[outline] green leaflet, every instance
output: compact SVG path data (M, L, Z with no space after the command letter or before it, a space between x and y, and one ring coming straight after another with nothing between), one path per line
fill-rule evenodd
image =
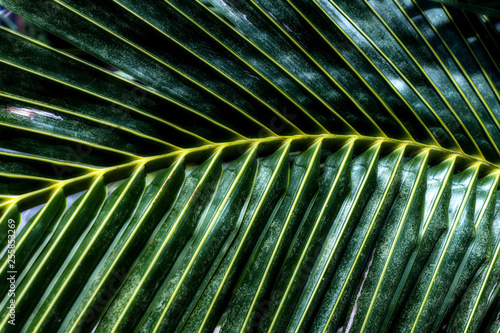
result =
M498 8L498 3L493 1L492 0L493 4L488 4L488 1L479 1L478 0L479 4L474 4L475 1L469 1L473 3L462 2L455 0L432 0L449 6L450 6L476 13L496 17L500 17L500 11Z
M319 123L307 113L307 108L312 110L325 108L308 89L304 89L304 84L295 76L255 45L247 42L238 29L224 21L202 6L194 2L173 0L153 6L145 6L135 1L121 0L118 2L136 15L140 14L143 19L166 35L193 52L211 65L216 65L217 70L236 82L239 88L246 90L253 95L258 96L269 110L250 108L249 112L271 130L281 135L287 135L305 132L325 132ZM326 114L325 121L333 123L329 118L339 119L331 114ZM197 39L192 37L193 30L201 29L196 35ZM345 127L340 119L336 125L341 128ZM270 86L276 93L270 95ZM211 52L200 52L208 48ZM172 20L164 20L165 16Z
M473 166L453 177L452 192L449 209L449 225L447 233L443 235L434 249L410 295L395 326L394 330L398 332L407 332L426 331L431 328L438 316L438 312L445 299L446 293L451 286L453 279L466 252L469 245L475 238L474 215L476 196L476 180L479 166Z
M30 269L34 261L43 249L44 245L48 242L59 221L66 207L66 200L62 189L58 189L52 193L50 199L38 213L31 218L21 230L16 230L17 234L13 241L11 241L7 247L7 252L11 247L15 247L15 255L14 262L10 261L8 255L4 255L0 262L0 276L7 276L8 271L12 271L11 265L13 265L17 274L17 281L20 282ZM8 285L6 284L0 288L3 296L7 293ZM20 227L21 219L15 221L16 229Z
M299 135L303 133L362 134L428 143L492 160L498 159L499 150L496 146L500 127L495 112L499 95L494 85L498 82L498 71L491 53L469 41L475 26L457 25L450 19L446 23L451 29L440 30L443 22L424 23L411 21L421 11L418 4L408 1L387 4L379 1L334 2L329 0L276 2L257 0L248 3L230 0L186 2L173 0L145 5L131 0L103 1L90 5L82 0L34 1L2 0L2 3L150 86L133 84L75 59L44 49L40 43L31 46L17 38L9 38L8 51L2 52L7 73L26 76L21 83L37 80L52 95L50 103L40 91L32 101L23 96L27 86L2 97L15 107L39 107L42 112L61 112L68 116L68 127L86 124L76 135L90 139L104 127L110 126L118 135L102 134L111 146L117 147L124 141L129 149L143 154L216 142L227 142L276 134ZM42 143L51 131L35 130L36 125L17 117L22 126L7 124L3 127L14 134L25 136L23 142L36 141ZM105 163L113 149L91 143L95 149L96 162ZM36 113L34 122L45 128L57 122L65 128L65 122L44 119ZM429 3L421 0L425 19L444 15L429 15L437 11ZM55 98L63 90L73 106L68 109ZM471 20L460 13L444 9L444 14L464 21ZM26 54L43 53L44 64L33 62ZM52 140L61 146L70 142L67 136L56 138L52 132ZM79 108L90 96L100 108L99 112L89 104ZM472 51L465 55L457 47L460 43ZM141 97L125 96L129 87ZM117 105L111 112L105 109L107 101ZM54 154L46 145L44 154ZM66 28L79 25L78 32ZM168 106L176 111L162 112ZM69 73L62 77L57 69ZM46 17L59 17L55 22Z
M200 298L199 303L192 312L183 330L185 332L201 332L212 333L214 330L227 302L230 298L230 293L236 285L237 279L260 235L269 219L273 209L278 204L288 185L289 169L288 155L289 149L289 144L285 144L272 155L263 161L256 176L256 184L251 197L237 236L227 253L223 261Z
M454 308L480 267L487 261L490 254L492 243L492 223L496 200L496 190L498 186L499 174L494 174L477 181L475 212L475 225L476 237L473 243L467 250L454 278L451 286L446 295L446 297L440 310L438 319L433 327L437 328L447 312L451 312Z
M404 13L400 6L384 6L384 1L374 1L365 6L375 14L369 19L372 23L384 21L385 29L395 37L398 44L401 44L401 48L413 56L415 65L419 67L419 70L431 85L439 85L439 95L446 98L446 110L436 110L440 112L447 112L455 117L459 126L463 128L463 132L468 138L469 142L477 146L483 155L493 159L498 159L500 151L497 145L500 138L500 132L495 120L491 117L492 111L489 107L495 108L496 100L489 105L481 101L474 90L474 84L480 84L479 75L475 75L476 82L467 79L469 75L458 66L462 65L467 70L478 72L474 63L468 63L456 64L449 62L442 67L442 61L435 49L428 44L409 22L413 22ZM436 15L440 21L436 26L444 25L442 15ZM458 44L456 39L449 45ZM457 57L464 58L459 56L461 52L455 52ZM391 24L390 29L386 24ZM388 44L381 46L386 48ZM449 55L444 59L450 59ZM434 35L435 39L439 36ZM437 64L432 66L429 64Z
M448 209L450 201L452 178L456 158L452 157L436 166L429 169L427 173L427 180L423 218L421 225L420 223L419 240L417 249L412 255L407 265L404 273L399 283L384 321L383 329L386 330L393 325L394 320L397 320L404 305L431 253L442 234L448 229Z
M9 219L15 220L16 224L21 223L21 215L18 207L15 203L8 206L8 208L4 211L0 220L0 231L4 234L0 236L0 240L1 248L4 249L8 244L8 235L13 233L8 231L9 229Z
M103 182L102 177L98 177L93 183L90 189L73 203L65 213L45 248L31 268L29 272L18 287L16 291L16 309L17 313L16 318L17 324L20 326L25 322L32 310L36 307L44 292L49 286L50 282L54 277L70 253L73 246L82 235L97 215L105 199L106 191ZM6 330L10 326L6 323L10 318L5 305L1 314L0 330ZM7 300L1 303L4 305Z
M138 116L138 122L133 121L128 125L143 132L151 133L151 127L147 124L153 122L155 137L166 137L170 141L183 146L199 145L207 141L197 133L191 134L189 130L205 135L210 139L216 139L231 140L241 138L239 134L223 125L212 120L208 116L216 116L223 123L223 118L219 115L229 111L230 107L211 94L194 89L199 87L182 76L170 71L165 71L165 67L140 51L119 40L109 40L115 47L105 52L98 52L99 47L98 38L107 39L109 35L77 15L69 12L58 4L41 0L30 5L38 6L48 13L64 16L58 29L51 27L46 27L57 34L62 34L65 29L66 24L83 24L79 30L79 36L85 34L89 39L79 46L90 52L96 51L98 57L104 57L118 68L126 64L131 68L141 68L141 70L126 71L142 82L147 82L152 88L145 92L140 85L131 86L118 95L115 91L113 98L116 102L113 112L116 117L109 117L109 111L96 113L91 109L91 104L84 100L84 113L91 113L98 118L103 113L108 114L107 123L111 127L115 127L118 118L124 121L124 125L129 123L129 118L137 111L144 116L144 111L134 108L135 101L142 99L143 101L164 99L164 102L150 104L149 108L153 107L155 116L162 115L152 118L156 121L144 121L144 117ZM24 15L38 21L40 25L44 25L45 16L37 12L24 11ZM57 92L64 88L59 85L52 84L48 90L54 93L51 103L56 103ZM95 96L99 99L93 103L99 103L104 110L109 101L109 96ZM75 89L64 89L73 95L78 95L71 100L83 99ZM229 123L238 129L238 120L249 120L243 116ZM77 83L76 90L85 90L86 85ZM165 108L171 108L171 115L165 115ZM180 128L174 123L179 123L190 130ZM48 102L41 93L41 102ZM17 2L12 4L17 7L21 3ZM157 121L170 125L156 124ZM130 109L135 112L130 115ZM177 89L182 85L184 89ZM129 99L133 101L129 106ZM118 101L116 95L121 97ZM242 131L246 130L241 126Z
M416 5L410 1L403 1L401 5L409 17L419 17L414 22L434 51L440 57L457 84L462 90L473 107L482 114L488 113L492 115L499 102L495 95L494 81L498 84L498 73L495 69L488 51L473 42L473 38L479 35L472 28L471 18L462 18L463 13L456 12L454 16L462 22L459 26L454 19L447 17L447 10L442 10L430 2L422 2ZM432 25L434 18L425 14L425 8L430 8L434 11L442 14L437 26ZM498 121L493 117L491 121L484 122L490 133L494 134L498 129ZM473 24L475 28L479 29L483 23L480 18L476 17ZM481 91L490 91L490 93L482 93ZM451 61L453 56L457 61ZM480 41L485 43L485 38Z
M251 3L231 0L209 0L213 5L228 19L262 52L278 60L281 66L307 89L316 100L316 107L309 105L305 112L311 118L317 122L320 127L315 131L344 132L352 132L355 127L367 134L379 135L383 132L360 110L358 105L347 97L345 92L336 85L328 81L302 53L297 51L292 43L265 21L264 17L257 11ZM351 119L351 126L345 119ZM352 126L354 124L359 126Z
M282 123L279 133L285 135L301 132L293 122L302 121L302 126L308 127L314 124L312 128L317 128L313 121L303 116L295 96L304 94L277 66L250 47L244 45L239 37L222 23L214 18L207 10L193 2L177 1L168 1L151 4L140 3L136 1L122 0L116 1L133 14L139 17L164 35L167 39L177 44L216 71L226 80L239 90L255 97L256 101L247 104L247 111L264 125L278 118ZM282 105L287 105L287 112L296 115L292 120L281 114ZM208 48L211 52L203 52ZM251 63L246 59L252 58Z
M351 174L351 164L353 141L348 143L337 152L329 156L324 165L324 172L320 182L320 189L312 207L302 223L291 245L286 258L271 293L271 298L267 309L264 314L264 319L259 327L259 331L273 331L280 332L284 331L296 305L317 256L325 240L325 235L333 224L341 206L343 198L347 196L350 190ZM359 163L356 159L353 164L355 169L359 167Z
M400 74L390 70L385 61L377 61L381 55L367 48L361 49L355 47L355 38L351 39L340 26L341 22L337 23L329 17L327 7L322 7L318 1L292 0L294 8L307 22L328 45L349 67L354 69L354 75L360 76L363 81L380 96L384 96L382 107L391 109L386 112L396 115L398 123L403 124L406 132L417 141L432 142L436 140L428 129L438 126L432 119L426 118L427 127L422 125L423 116L418 113L424 111L424 107L414 108L418 104L418 96L409 89L405 89L406 84ZM304 37L299 40L306 46L312 38L310 34L304 32ZM376 76L363 75L372 71L382 71L384 75ZM381 124L385 130L390 132L398 130L398 128L389 128ZM296 28L295 32L303 30L303 24ZM393 86L390 82L398 82L398 87ZM331 51L326 56L330 58ZM366 110L370 112L371 107ZM444 133L443 137L448 136Z
M495 297L498 292L500 276L500 206L500 199L497 194L496 198L495 213L491 227L493 238L491 254L489 260L479 269L459 302L447 327L447 332L469 331L474 332L479 331L479 327L488 310L493 304Z
M11 173L15 178L10 180L19 185L28 183L21 193L29 192L29 188L33 188L34 185L42 183L49 183L55 184L57 179L66 179L73 177L83 176L94 169L89 167L72 163L49 161L38 158L34 156L23 156L19 154L15 154L6 152L0 152L0 173ZM87 153L89 148L82 145L79 145L80 151ZM71 156L70 153L74 156L76 153L66 146L66 153ZM13 194L10 188L8 193Z
M398 194L385 221L380 234L368 259L356 290L351 297L350 306L344 325L344 332L372 331L380 329L398 283L404 272L407 263L416 247L418 240L418 234L422 217L426 182L426 172L428 151L424 151L403 165L403 172L401 186Z
M225 169L213 201L194 234L192 240L189 242L162 286L161 286L138 327L138 332L154 332L170 330L177 326L177 332L183 327L189 314L197 303L202 293L216 270L239 229L241 224L241 212L247 197L251 195L250 190L255 178L257 163L255 156L257 147L254 146L233 162Z
M103 264L99 266L99 271L94 273L94 277L91 284L86 286L84 291L75 303L62 326L62 331L76 331L91 330L97 323L101 313L103 313L111 301L113 296L124 281L128 272L140 250L146 243L155 229L174 202L184 180L184 170L183 159L179 158L172 166L161 173L148 185L137 209L127 227L117 242L110 247Z
M416 89L426 95L426 99L445 124L455 135L463 150L472 155L485 155L498 160L498 150L494 148L496 144L485 144L489 139L488 134L484 134L482 127L485 123L479 123L473 115L475 111L462 96L460 89L456 86L444 68L438 65L439 61L415 33L410 24L402 24L401 21L408 22L407 18L402 18L400 11L396 6L391 6L387 9L381 6L380 14L377 10L377 1L372 5L366 1L336 1L328 0L329 5L338 9L348 16L358 15L365 19L356 21L357 28L363 31L398 68L409 75L413 75L416 81L422 84ZM405 61L404 56L412 55L411 61ZM391 22L391 27L385 22ZM474 139L481 137L481 140Z
M500 331L500 303L498 300L498 293L497 295L497 300L495 308L491 311L490 322L486 324L484 328L484 332L489 333L499 333Z
M163 111L167 106L178 113L183 107L172 103L152 90L131 81L119 77L96 66L51 48L46 45L35 43L6 29L0 29L0 35L3 42L1 51L11 50L2 54L3 80L22 78L17 85L11 85L0 93L0 100L3 104L25 109L2 113L1 118L3 122L20 125L32 129L71 137L135 154L149 155L171 150L177 145L203 144L204 140L199 136L208 132L217 133L217 126L195 115L182 117L175 116L176 112L168 113ZM18 61L21 54L26 55L27 59L42 55L46 60L41 64L30 61ZM57 96L63 91L72 101L64 104ZM29 87L33 90L28 98L23 96L23 91ZM30 106L33 113L30 118L26 116ZM177 124L187 125L187 130L179 128ZM44 87L33 87L33 83L40 84ZM193 127L192 122L199 124L198 128ZM78 126L78 131L73 130Z
M147 246L143 249L126 280L98 326L97 331L112 331L123 330L137 325L146 311L142 304L148 304L152 299L171 269L180 253L191 236L205 207L213 195L212 190L218 182L222 171L220 156L220 150L197 168L187 178L173 207L167 217L158 227Z
M232 84L228 84L225 79L213 71L207 70L202 62L191 54L187 52L117 4L112 1L103 1L90 6L87 2L79 0L59 0L55 3L54 10L60 11L61 15L67 20L85 21L85 27L80 28L90 37L97 35L114 45L113 51L114 57L109 53L100 54L108 62L118 67L126 67L130 68L132 64L137 65L142 71L127 71L131 75L178 102L187 106L183 113L191 113L187 109L194 109L196 113L207 116L214 119L226 129L225 140L232 140L256 134L262 129L267 134L269 133L260 122L253 117L249 117L242 109L252 110L253 96L249 96L240 90ZM110 12L115 12L133 22L135 27L122 20L115 21L111 19ZM80 46L92 53L99 53L98 45L93 45L87 41ZM155 42L162 39L168 45L166 50L164 44ZM232 117L224 117L224 112L231 112ZM127 55L120 54L126 51L131 54ZM146 31L149 38L143 38ZM59 29L60 33L66 29Z
M251 3L268 21L270 26L274 25L280 32L284 36L299 49L305 58L315 65L317 71L324 75L330 85L338 89L344 97L343 104L351 113L350 118L359 113L365 116L365 123L355 127L359 128L365 134L380 131L389 136L395 136L409 138L413 137L394 115L393 110L399 110L395 108L391 108L383 102L377 90L369 88L368 84L362 76L350 67L346 59L342 58L337 50L323 40L324 36L311 28L305 16L311 12L304 8L311 5L302 3L304 1L290 1L291 5L283 5L276 1L264 0L255 0ZM387 121L378 123L373 120L382 117ZM359 119L351 120L351 124L357 123ZM380 84L380 89L385 89L384 84ZM341 106L340 114L344 112Z
M377 181L374 191L365 208L347 246L343 257L340 261L319 308L311 328L311 332L336 332L342 325L347 309L349 299L355 287L356 280L370 251L395 197L400 186L404 148L403 146L380 160L377 167Z
M99 214L83 240L67 259L59 271L53 282L43 296L36 309L32 313L23 329L24 332L52 331L56 329L62 324L59 318L66 315L69 310L68 303L72 304L84 287L86 282L103 257L122 227L124 222L128 220L135 209L138 201L143 192L145 183L144 170L142 164L130 178L118 187L106 200Z
M352 230L358 221L364 207L370 196L371 192L366 190L375 185L377 170L377 165L380 148L380 144L376 144L362 154L356 157L352 163L351 176L352 183L350 192L339 211L329 230L324 242L320 249L311 271L296 303L293 314L280 325L287 325L288 320L290 321L286 329L290 331L301 330L306 330L310 323L322 297L332 277L336 265L346 245Z
M222 329L229 332L254 331L258 328L264 312L269 301L267 297L286 253L303 216L318 188L318 181L321 141L315 143L295 159L291 172L288 189L284 198L269 222L253 252L252 256L249 260L245 273L241 276L237 286L236 293L229 306L229 313L223 324Z
M358 22L353 20L337 6L328 0L317 0L315 10L320 12L329 19L329 23L339 29L341 35L346 40L347 45L353 44L361 47L361 53L351 49L351 53L360 53L366 57L369 64L376 67L392 82L397 82L397 92L406 100L416 117L428 125L426 126L436 138L439 144L454 149L460 149L461 143L459 144L453 133L435 111L432 102L435 102L434 93L429 91L430 94L424 93L427 98L423 99L422 92L430 88L423 84L421 76L414 69L411 62L403 60L391 50L391 52L383 52L373 39L366 34L366 30L370 31L372 29L362 29L358 26ZM360 12L364 14L360 17L365 17L364 11ZM390 56L397 57L391 59ZM387 47L391 48L392 44Z
M498 96L498 86L500 82L500 74L492 52L498 52L498 43L492 38L491 31L491 23L490 18L485 18L469 13L453 9L448 11L450 19L453 23L454 27L459 30L461 36L470 52L474 57L485 79L495 95ZM491 96L478 92L489 104ZM472 37L479 35L479 44L475 44ZM467 22L463 25L458 22L463 19ZM452 16L458 14L458 21ZM484 87L482 84L480 87Z

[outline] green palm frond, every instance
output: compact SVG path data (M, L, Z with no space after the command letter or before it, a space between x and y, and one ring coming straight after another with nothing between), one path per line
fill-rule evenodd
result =
M433 0L445 5L451 6L456 8L475 13L483 15L486 15L490 17L494 17L499 18L500 16L500 3L496 0L478 1L472 0L474 1L452 0Z
M500 200L497 196L500 178L500 37L490 18L465 10L476 3L451 8L430 0L286 0L150 0L0 0L0 4L91 55L91 62L0 26L0 238L2 242L0 332L212 332L218 327L225 332L500 332ZM497 2L486 2L492 11ZM119 71L102 68L104 63Z

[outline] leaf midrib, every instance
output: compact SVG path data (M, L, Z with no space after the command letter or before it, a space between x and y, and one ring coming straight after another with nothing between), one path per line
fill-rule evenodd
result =
M192 154L204 154L208 152L212 152L218 149L225 150L230 148L233 149L252 145L273 144L279 145L287 141L307 141L311 144L318 139L327 140L337 140L347 142L350 140L366 142L373 144L380 142L384 145L391 145L395 148L405 146L419 151L428 150L448 156L454 155L463 160L466 165L480 164L482 166L488 168L488 174L500 170L500 166L483 158L468 155L462 152L408 140L401 140L390 138L355 135L322 134L312 135L307 135L278 136L240 140L210 144L196 147L181 149L177 151L159 155L139 158L136 160L123 164L103 168L95 167L96 170L84 175L77 177L59 181L55 179L56 183L50 186L36 191L23 194L4 202L0 204L0 209L34 196L46 193L60 187L64 187L101 175L112 176L123 172L123 170L129 168L131 175L134 168L140 164L144 163L148 171L154 171L168 166L171 160L181 155L188 156ZM49 163L62 161L40 157L40 159ZM154 163L155 167L149 167Z

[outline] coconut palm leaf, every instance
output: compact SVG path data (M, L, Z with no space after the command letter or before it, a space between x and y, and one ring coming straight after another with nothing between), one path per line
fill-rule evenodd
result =
M471 1L449 0L434 0L434 1L453 7L467 11L475 13L489 16L494 17L500 17L500 4L497 0L487 1Z
M131 0L0 0L0 4L91 55L86 60L0 26L0 238L2 243L0 331L11 332L212 332L216 329L231 332L471 332L482 331L499 332L500 222L498 189L500 177L500 38L490 18L466 11L427 0L378 1L285 0L164 0L144 1Z

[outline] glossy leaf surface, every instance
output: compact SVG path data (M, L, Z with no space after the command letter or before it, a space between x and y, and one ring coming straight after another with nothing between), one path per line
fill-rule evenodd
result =
M150 0L0 0L0 21L12 11L76 47L71 53L0 25L0 273L5 282L0 287L0 332L214 332L436 332L497 332L500 276L498 187L500 171L500 37L493 18L497 5L494 1L366 0Z

